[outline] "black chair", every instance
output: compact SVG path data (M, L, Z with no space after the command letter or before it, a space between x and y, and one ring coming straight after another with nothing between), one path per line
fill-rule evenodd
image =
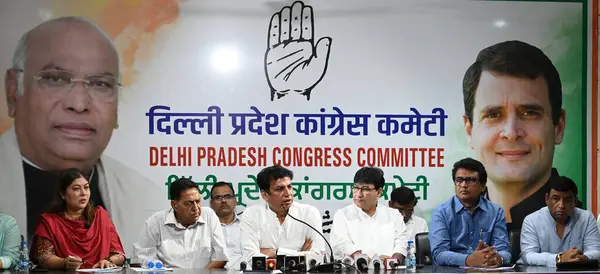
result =
M429 232L423 232L415 235L416 258L416 262L417 264L426 265L432 265L432 260L431 255L430 244L428 236Z
M511 262L509 263L513 264L516 263L519 258L520 254L520 234L521 230L519 229L513 229L509 231L509 242L511 250Z

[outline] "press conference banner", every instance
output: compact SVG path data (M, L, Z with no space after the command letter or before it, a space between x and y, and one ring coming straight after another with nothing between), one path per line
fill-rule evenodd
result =
M145 199L145 193L160 192L163 198L155 203L168 207L168 187L177 177L188 177L198 183L204 200L209 200L211 185L218 181L232 182L241 213L245 207L263 203L256 181L256 174L264 167L276 164L290 168L295 174L293 182L296 201L317 206L323 215L325 232L329 232L334 211L351 203L353 174L362 166L376 166L384 169L386 182L380 203L386 204L392 189L402 186L412 187L419 199L415 214L429 219L431 210L455 194L451 174L453 163L465 157L481 159L490 173L502 168L479 157L495 149L494 133L472 130L482 142L469 144L465 127L462 85L464 74L482 49L507 40L519 40L540 48L550 59L559 72L562 83L562 108L566 111L564 136L558 145L544 135L555 130L551 127L538 131L525 128L522 143L531 149L522 166L536 166L546 158L559 173L574 180L580 189L579 199L585 208L591 206L587 198L590 165L586 153L589 133L586 125L590 112L585 101L591 90L588 81L589 67L587 2L453 1L222 1L197 0L189 1L135 1L105 0L99 1L13 1L0 11L3 26L0 59L3 66L8 69L17 40L24 32L47 19L67 15L81 15L97 22L114 40L120 56L122 88L119 95L118 126L104 152L154 182L143 189L132 190L131 199ZM0 102L0 130L7 131L14 123L8 116L5 102ZM553 155L535 154L537 148L554 150ZM490 193L496 188L491 177Z

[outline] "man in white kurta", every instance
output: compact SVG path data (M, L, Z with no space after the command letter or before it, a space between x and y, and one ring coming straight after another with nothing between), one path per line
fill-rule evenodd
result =
M334 216L330 238L335 258L340 260L345 256L357 256L363 254L371 258L377 254L382 258L395 257L401 262L406 254L408 237L402 216L398 211L377 203L381 195L384 184L383 172L380 168L364 167L357 172L354 179L353 194L354 203L337 211Z
M201 207L201 199L197 184L186 178L180 178L171 185L170 193L172 199L171 204L172 208L157 212L148 219L140 232L139 237L134 246L134 254L132 261L141 263L145 260L160 260L166 267L173 268L222 268L227 260L225 240L220 222L214 211L208 207Z
M405 223L407 232L409 239L414 241L416 234L425 232L429 232L427 221L419 216L414 215L414 209L418 201L417 200L413 190L407 187L403 186L397 188L393 190L390 196L390 200L388 204L391 208L398 210L401 214Z
M316 232L304 224L292 219L290 215L309 224L317 230L322 233L322 216L316 207L303 204L293 201L293 191L291 182L294 174L289 170L280 166L273 166L263 169L257 176L257 183L261 191L261 195L266 204L248 207L242 215L240 224L242 251L242 259L250 266L252 257L259 256L274 257L278 254L289 255L295 255L312 252L317 253L325 253L325 246L323 238Z
M237 202L235 196L235 192L231 184L222 181L214 184L211 190L211 207L215 212L219 219L224 233L226 244L226 252L229 260L225 266L228 269L240 270L241 257L240 226L240 219L237 215L236 210Z
M213 260L227 261L227 257L225 253L225 239L217 217L210 207L202 207L202 214L195 224L187 228L183 227L176 219L171 208L158 212L149 218L146 223L138 241L134 245L134 261L140 262L147 260L160 259L166 267L177 268L204 268ZM151 245L152 248L143 248Z

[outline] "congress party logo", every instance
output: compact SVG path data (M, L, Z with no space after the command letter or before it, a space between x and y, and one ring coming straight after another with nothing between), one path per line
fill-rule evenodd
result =
M321 37L315 44L314 33L314 19L312 6L306 5L301 1L297 1L290 6L286 6L272 16L269 26L265 59L265 71L267 80L271 90L271 100L278 99L292 93L304 95L310 101L312 91L324 77L327 69L332 39L328 37Z

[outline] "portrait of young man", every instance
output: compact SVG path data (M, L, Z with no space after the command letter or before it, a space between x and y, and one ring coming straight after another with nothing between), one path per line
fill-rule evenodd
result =
M463 81L464 116L463 120L468 144L475 152L477 159L483 163L488 173L488 199L504 208L509 229L520 228L525 216L545 206L544 196L548 189L549 182L559 177L559 173L553 166L555 146L562 143L566 125L566 112L562 108L562 88L559 74L552 62L539 48L521 41L506 41L485 48L478 55L475 62L466 71Z

